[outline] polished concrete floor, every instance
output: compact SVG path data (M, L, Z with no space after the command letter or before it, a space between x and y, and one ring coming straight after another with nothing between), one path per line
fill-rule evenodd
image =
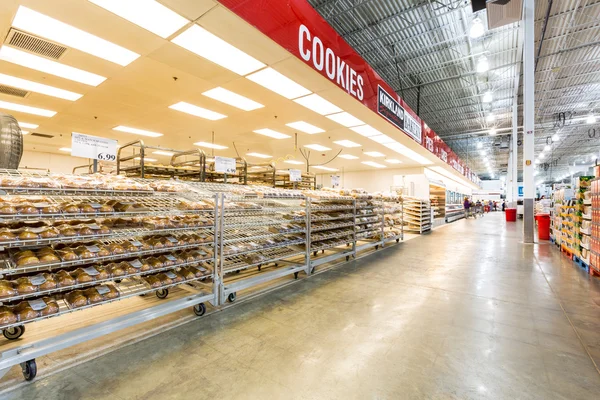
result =
M600 376L593 361L600 366L600 280L587 275L550 244L526 245L520 243L521 223L506 225L501 212L476 220L460 221L408 242L177 328L68 370L38 379L2 396L7 399L420 399L600 399Z

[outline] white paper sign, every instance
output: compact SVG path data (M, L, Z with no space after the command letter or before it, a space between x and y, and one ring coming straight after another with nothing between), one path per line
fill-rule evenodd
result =
M71 155L86 158L96 159L104 161L116 161L117 141L115 140L76 133L72 133Z
M221 173L231 174L235 174L236 170L236 161L234 158L230 158L218 156L215 156L215 171Z
M295 169L291 169L289 170L290 182L299 182L302 180L301 171L302 170Z
M335 188L340 186L340 176L338 175L331 175L331 184L332 188Z

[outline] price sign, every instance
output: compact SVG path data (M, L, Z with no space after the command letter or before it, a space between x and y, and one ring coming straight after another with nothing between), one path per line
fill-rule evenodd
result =
M340 176L338 175L331 175L331 184L332 188L336 188L340 186Z
M116 157L117 141L115 140L76 133L72 133L71 155L86 158L96 159L106 161L116 161Z
M32 300L28 300L28 302L31 308L35 311L39 311L47 307L47 305L44 300L40 299L36 299Z
M230 158L218 156L215 156L215 171L221 173L231 174L235 174L236 170L236 161L234 158Z
M289 170L290 182L299 182L302 180L301 171L296 169L291 169Z

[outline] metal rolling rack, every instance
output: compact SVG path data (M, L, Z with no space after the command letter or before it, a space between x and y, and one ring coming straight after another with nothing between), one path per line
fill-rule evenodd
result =
M356 257L356 202L354 198L349 196L336 196L332 195L315 198L308 197L306 201L309 218L308 223L308 241L312 255L310 263L312 273L317 266L331 262L340 258L345 258L347 262L351 257Z
M97 308L104 304L153 293L159 298L167 297L169 289L177 287L191 293L186 297L170 301L71 331L3 351L0 345L0 378L14 365L21 364L25 379L32 380L37 372L36 358L185 308L192 307L195 314L201 317L206 311L205 301L217 305L218 278L216 274L216 268L206 269L192 278L154 286L143 280L143 276L163 272L171 279L169 272L205 261L216 265L216 252L208 253L203 257L178 261L173 252L180 250L198 249L210 243L216 250L217 206L216 196L209 196L198 193L161 193L146 191L64 187L49 174L23 172L8 170L0 170L0 190L5 199L30 196L34 199L43 196L44 205L38 204L39 209L68 199L73 203L99 204L109 200L118 199L143 206L137 211L78 214L80 218L120 218L182 214L208 215L202 225L156 229L144 228L116 229L109 234L22 240L15 238L5 238L0 244L3 256L0 262L1 278L42 277L41 272L50 272L71 267L83 267L86 273L91 274L106 262L113 261L126 262L132 268L139 268L143 256L161 256L173 262L164 263L162 267L125 273L96 280L77 282L73 285L52 288L19 294L17 289L0 300L4 305L20 301L34 301L46 296L52 296L58 306L58 311L53 314L40 312L37 317L0 326L6 339L15 340L23 335L27 324L90 308ZM13 249L36 249L42 246L79 242L95 247L130 239L130 243L138 243L144 236L164 236L164 241L172 244L153 248L101 257L25 265L19 265L12 260ZM115 298L105 298L98 302L80 307L72 307L66 300L65 293L73 290L100 286L113 287L119 295ZM57 212L45 215L41 211L37 214L12 214L0 216L0 224L36 219L48 223L67 221L75 216ZM182 200L197 201L209 198L214 203L214 208L198 210L173 210ZM184 235L205 232L204 239L193 243L180 241ZM14 185L22 178L22 186Z
M404 219L406 223L405 231L413 232L421 234L431 231L431 210L428 201L421 200L415 198L405 197L403 205Z
M366 197L356 199L356 212L355 219L356 223L355 227L356 235L356 253L373 248L376 250L384 246L385 219L384 218L384 205L381 198L370 198Z
M304 197L281 197L257 198L242 196L228 197L223 192L220 196L219 263L220 303L227 301L232 302L236 300L238 291L251 288L293 274L296 279L300 272L310 273L308 265L309 260L307 234L307 207L300 205Z
M275 175L276 171L274 163L262 163L258 164L247 164L247 174L246 180L247 184L256 185L262 185L270 187L275 187L275 183L276 179Z
M397 243L404 239L404 216L403 197L399 196L395 196L391 197L383 197L384 217L384 244L395 242Z
M309 173L302 173L301 176L302 180L299 182L291 182L289 178L289 170L277 170L275 176L275 187L289 189L314 190L316 189L316 175Z

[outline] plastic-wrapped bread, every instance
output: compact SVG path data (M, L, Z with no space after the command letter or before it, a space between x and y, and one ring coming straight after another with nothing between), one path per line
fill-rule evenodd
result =
M179 272L183 277L186 280L190 280L195 278L195 274L191 270L186 267L182 267L184 268L180 268Z
M23 301L15 306L14 311L17 316L19 321L26 321L37 318L40 316L39 312L34 310L30 305L28 301Z
M82 307L88 305L88 300L84 293L80 290L77 290L70 292L65 295L65 299L69 304L72 308L77 308Z
M46 303L46 307L39 312L43 316L47 316L51 315L56 314L59 312L59 308L58 304L54 298L48 297L43 297L42 300Z
M78 260L79 258L76 253L72 250L68 248L64 248L66 249L56 251L59 257L60 257L63 262L70 261Z
M18 322L18 318L17 317L11 308L6 306L0 306L0 326L3 326L13 324Z
M76 280L78 284L92 282L96 279L92 276L86 272L81 268L79 268L74 271L71 274Z
M12 241L16 239L16 235L9 229L0 229L0 242Z
M19 294L27 294L34 293L38 291L38 286L32 284L32 283L28 277L20 277L22 278L18 278L15 282L15 285L16 289Z
M120 297L120 293L118 291L114 286L110 285L106 285L105 287L108 288L108 292L104 294L104 297L109 300L115 299L119 297Z
M162 285L161 281L156 276L152 275L144 277L144 280L149 284L151 288L160 288Z
M74 204L63 203L60 207L63 213L72 214L76 214L80 213L80 210L78 206Z
M13 283L11 281L5 280L0 280L0 298L6 298L11 297L17 295L17 290L13 287Z
M92 251L87 247L85 246L77 246L73 251L82 259L86 259L95 258L98 254Z
M107 248L110 250L113 255L117 255L124 254L126 253L125 249L120 244L116 243L112 243L107 246Z
M96 213L96 209L90 204L86 203L82 203L78 205L78 206L81 212L85 214Z
M145 262L153 269L161 268L164 266L162 262L158 259L154 257L151 257L145 260Z
M111 274L113 278L117 278L125 275L126 271L124 267L120 265L115 263L111 263L106 267L107 271Z
M30 203L22 203L15 206L19 214L28 215L32 215L39 214L39 210L34 206Z
M111 276L109 272L106 267L101 266L97 266L94 268L98 271L98 275L95 277L97 281L105 280L111 278Z
M39 285L39 290L42 291L51 290L56 289L58 285L55 277L54 274L48 273L43 273L42 275L45 280L46 281Z
M77 236L78 234L77 230L72 226L70 225L65 224L58 227L61 236L70 237Z
M104 301L104 297L100 294L96 288L91 288L84 290L83 293L88 300L89 304L95 304Z
M54 276L55 280L57 283L57 287L69 287L74 285L77 283L75 279L68 272L64 270L59 270Z
M2 204L0 207L0 214L7 215L13 215L18 214L18 212L17 208L10 204Z
M31 230L27 228L23 228L18 234L18 238L21 240L32 240L39 239L39 235Z
M173 284L173 280L165 273L160 273L155 276L160 280L160 281L163 286L169 285Z

